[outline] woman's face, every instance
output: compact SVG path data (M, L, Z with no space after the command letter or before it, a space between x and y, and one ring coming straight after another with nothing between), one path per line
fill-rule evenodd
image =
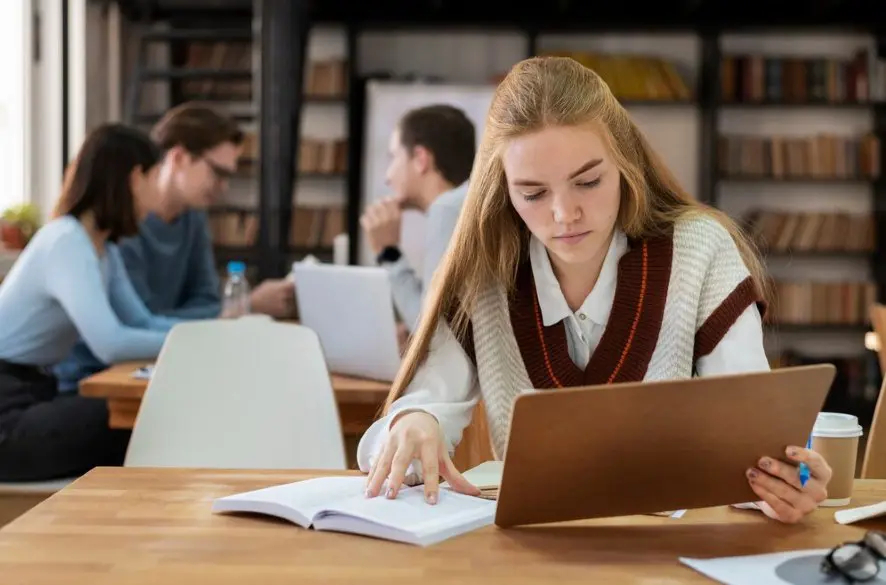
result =
M555 267L563 268L568 265L586 265L605 256L618 215L620 204L620 174L600 136L591 124L578 126L549 126L537 132L513 139L503 152L503 162L511 203L532 234L545 245Z
M160 203L158 184L159 176L159 165L155 164L144 173L140 167L133 169L130 180L136 214L138 221L141 221L150 213L159 211Z

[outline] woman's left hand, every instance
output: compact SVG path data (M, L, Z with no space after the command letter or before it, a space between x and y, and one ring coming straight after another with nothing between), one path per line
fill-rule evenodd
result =
M763 500L757 504L767 516L785 523L797 523L817 508L819 503L827 498L827 486L832 474L831 468L819 453L805 448L789 447L786 451L788 458L796 464L793 465L767 457L760 458L756 467L748 470L747 475L751 488ZM805 463L809 471L809 478L805 485L801 485L799 463Z

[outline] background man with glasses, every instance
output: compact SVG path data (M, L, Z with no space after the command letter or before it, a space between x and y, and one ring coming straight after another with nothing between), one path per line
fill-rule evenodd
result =
M236 172L244 141L244 134L235 121L204 104L186 103L169 110L152 130L152 136L164 152L159 174L159 195L163 200L161 213L149 215L142 223L138 235L118 242L132 284L151 312L189 319L217 318L221 311L221 287L206 210L220 199ZM252 311L278 317L290 317L295 310L294 288L291 280L265 280L253 290L250 298ZM76 391L80 379L106 368L81 340L75 347L68 359L57 366L56 373L61 391Z

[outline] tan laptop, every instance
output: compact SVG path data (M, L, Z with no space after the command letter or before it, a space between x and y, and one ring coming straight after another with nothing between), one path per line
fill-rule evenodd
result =
M694 378L690 380L619 384L535 392L521 395L515 402L499 491L495 524L502 527L733 504L759 500L748 485L745 473L763 454L784 460L787 445L805 445L837 371L832 364L780 368L769 372Z

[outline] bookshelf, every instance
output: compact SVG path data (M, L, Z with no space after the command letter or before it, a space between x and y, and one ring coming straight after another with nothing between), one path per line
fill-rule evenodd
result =
M766 341L772 354L791 353L818 356L865 356L864 332L867 327L867 306L876 299L884 284L875 277L873 258L878 248L878 222L875 207L883 160L881 134L874 125L874 111L884 96L874 35L850 31L835 30L815 33L789 31L745 33L730 32L718 35L708 57L718 63L716 82L705 98L713 114L707 131L715 137L715 157L711 155L710 202L747 223L765 256L775 292Z
M698 33L688 27L646 31L598 31L580 32L540 29L536 43L536 55L565 55L573 57L597 71L628 110L635 122L687 190L697 194L702 187L705 168L699 157L703 135L699 105L702 91L702 42Z
M257 116L255 67L259 54L255 45L251 19L223 14L214 17L175 19L158 23L146 22L138 23L136 39L138 47L132 60L132 72L125 89L124 120L147 130L160 119L166 110L178 104L192 100L209 102L232 116L241 124L246 134L243 157L224 197L208 211L217 267L223 278L227 261L240 260L247 264L247 276L254 284L258 279L258 260L262 254L256 245L260 222L257 211L258 191L252 162L256 148Z
M260 45L248 20L241 16L232 20L228 16L150 24L140 36L135 68L126 91L125 119L147 130L172 106L190 100L210 102L239 121L246 136L238 170L222 200L208 210L217 268L222 276L229 260L241 260L247 264L247 274L253 284L268 276L261 271L262 260L275 255L285 266L310 254L324 261L332 260L332 237L348 231L349 172L350 146L348 139L350 88L347 37L342 28L313 31L304 75L299 126L303 129L292 164L296 178L291 199L291 220L277 247L261 241L262 209L259 188L260 151L259 80ZM278 217L273 211L266 222L271 223Z
M819 97L804 97L803 92L750 94L752 101L722 92L722 78L730 74L724 56L756 56L798 53L803 62L819 57L819 68L841 70L835 64L858 62L857 49L871 46L874 35L828 30L814 34L803 31L769 29L746 33L678 27L638 31L577 30L540 26L523 29L497 27L486 38L471 31L437 28L433 37L421 37L407 30L370 30L359 35L360 74L382 70L386 75L425 77L459 83L494 82L509 65L531 54L567 54L586 62L608 80L637 123L689 191L762 232L757 236L773 279L772 288L777 296L766 327L766 343L773 365L828 360L838 364L841 372L834 394L837 408L861 413L872 405L877 373L863 344L868 325L866 307L885 287L874 269L883 246L875 207L883 159L880 143L885 128L876 126L876 100L819 91ZM619 63L623 68L645 70L645 79L657 80L646 94L634 91L612 65ZM687 91L655 92L655 88L670 76L661 73L662 65L678 74ZM776 219L793 227L777 226ZM446 54L445 62L434 57Z
M325 25L312 27L308 38L300 110L300 138L293 163L295 172L291 219L281 237L282 249L266 250L256 243L260 228L255 181L260 139L252 133L245 150L242 174L248 186L212 211L220 260L242 253L245 258L273 253L285 255L284 265L309 253L329 261L334 234L348 233L355 253L360 202L359 135L363 122L359 104L354 102L362 79L378 77L465 83L495 83L514 62L533 54L570 55L601 73L687 189L740 219L764 203L790 209L792 202L813 191L805 206L817 198L832 207L837 193L849 207L833 210L871 213L860 197L879 179L881 150L870 116L873 94L856 95L857 80L875 61L859 35L820 35L819 39L780 42L781 33L754 34L701 33L689 26L650 32L566 31L541 27L506 26L483 32L451 27L420 31L377 25ZM218 39L202 31L197 39L176 31L176 40L187 44L169 70L173 100L209 99L232 108L247 124L255 120L255 88L248 69L257 59L253 37L227 32ZM809 244L803 249L771 250L762 242L768 253L806 261L805 270L822 262L850 262L864 268L866 258L862 250L823 250ZM161 78L163 69L147 69L148 78ZM848 281L864 281L869 277L859 274Z
M875 20L857 13L836 14L839 7L795 10L791 19L773 22L771 11L735 6L736 13L715 18L706 2L698 3L702 15L636 20L642 15L590 14L571 1L541 12L531 21L478 19L448 11L443 1L424 17L417 6L406 12L379 5L370 11L325 4L316 8L322 23L311 27L306 64L325 59L342 59L348 78L346 101L336 96L313 96L301 106L301 135L306 146L315 138L347 139L345 166L329 175L299 169L295 187L297 212L288 231L300 241L325 246L317 225L301 208L344 202L344 227L350 237L352 262L357 258L361 204L362 84L368 78L408 79L457 83L495 83L517 60L537 54L569 54L586 61L607 80L686 189L755 230L778 293L806 299L809 311L787 314L780 322L767 324L767 345L775 364L789 361L834 356L857 360L862 351L867 315L856 309L823 310L827 299L854 298L857 306L886 294L886 187L881 177L886 119L883 86L869 83L867 95L851 82L867 71L868 80L880 79L885 45L870 26ZM650 83L641 91L618 73L626 67Z
M296 155L297 172L291 204L293 209L286 250L286 262L290 263L310 254L326 262L333 259L333 238L341 233L347 233L347 218L350 146L348 122L350 109L350 87L349 40L345 26L313 27L308 40L303 92L304 98L300 113L301 136Z

